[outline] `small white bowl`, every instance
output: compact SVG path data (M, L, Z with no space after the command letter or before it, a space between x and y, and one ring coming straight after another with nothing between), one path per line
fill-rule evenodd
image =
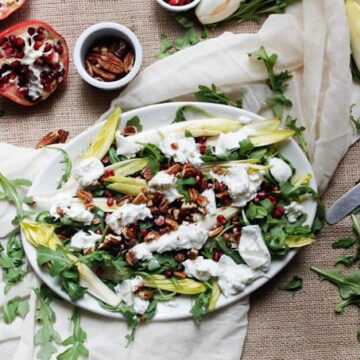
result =
M142 62L142 49L139 41L135 34L131 30L124 26L116 23L108 22L102 22L94 25L85 30L79 37L75 45L74 52L74 61L77 71L83 79L85 81L91 85L100 89L107 90L113 90L125 87L138 73ZM90 76L86 70L85 63L85 57L90 47L97 41L108 37L117 37L125 40L134 51L135 59L133 66L129 73L121 79L110 82L105 82L97 80Z
M178 6L168 4L165 0L156 0L158 4L159 4L166 9L170 11L176 12L180 12L187 11L195 7L199 4L201 0L195 0L190 3L186 5Z

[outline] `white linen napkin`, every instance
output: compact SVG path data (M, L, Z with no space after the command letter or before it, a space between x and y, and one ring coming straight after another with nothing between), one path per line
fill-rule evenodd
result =
M236 94L243 93L245 109L261 113L264 109L264 101L270 93L263 81L268 77L263 65L249 59L247 54L263 45L269 53L276 52L279 56L277 71L288 69L294 72L286 95L294 102L292 112L307 129L306 135L312 163L316 173L320 190L324 190L338 163L356 137L356 132L349 121L351 82L349 67L348 29L342 0L304 0L292 10L296 15L278 15L270 16L258 34L225 34L220 38L208 40L149 66L138 77L112 104L129 109L166 100L171 98L192 100L192 95L200 84L207 85L216 84L220 90ZM87 345L91 360L126 358L130 360L145 359L231 360L240 358L246 334L248 303L247 299L206 317L200 328L196 327L191 319L168 322L154 322L140 327L133 344L129 348L124 348L124 336L127 332L125 323L83 312L82 325L88 335ZM4 297L0 295L0 306L17 293L24 297L30 294L30 312L24 321L18 319L11 325L0 325L0 351L3 359L26 360L35 358L33 339L35 328L35 312L36 300L31 288L33 280L31 275ZM39 169L44 167L49 158L56 155L45 150L37 151L0 144L0 171L9 177L22 177L34 179ZM54 306L57 316L56 328L65 339L70 333L71 306L59 300L54 300ZM10 221L15 211L5 202L0 201L0 236L6 234L11 228Z

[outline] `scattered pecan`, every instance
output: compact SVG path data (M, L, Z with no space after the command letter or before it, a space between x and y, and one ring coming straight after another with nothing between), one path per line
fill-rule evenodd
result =
M175 230L178 229L179 225L175 220L167 217L166 219L165 217L165 224L169 226L171 230Z
M175 164L171 166L171 167L166 170L167 174L172 175L174 175L182 170L183 166L181 164L177 163L175 163Z
M136 256L135 256L134 252L130 250L126 253L125 258L126 261L129 266L134 266L137 262Z
M170 209L169 210L169 215L170 215L176 220L178 220L180 217L180 210L176 208L172 208Z
M154 294L151 290L147 289L145 289L138 291L137 294L139 297L145 300L152 300L154 298Z
M87 203L91 203L93 199L92 193L88 191L82 190L77 190L76 195L80 200L86 204Z
M122 241L121 237L116 235L108 234L105 238L103 242L100 244L98 248L101 249L106 250L115 245L120 245Z
M132 204L137 205L139 205L145 203L147 199L144 193L140 193L132 200Z
M198 188L200 192L201 192L205 191L208 187L209 182L208 181L207 179L203 178L198 184Z
M126 239L135 239L137 235L137 229L136 225L132 224L128 225L123 225L121 228L122 233Z
M163 213L167 213L169 209L169 203L167 199L163 198L161 202L158 206L159 211Z
M197 200L195 200L197 204L201 207L206 207L206 206L208 202L208 201L207 197L204 196L199 194L196 199Z
M222 199L228 197L229 197L229 192L227 191L222 191L224 192L217 193L216 196L217 198Z
M189 250L188 255L189 259L191 260L195 260L197 258L198 254L199 253L197 249L193 249L193 248Z
M124 69L126 73L130 72L132 68L134 61L134 56L135 58L133 51L129 51L126 55L124 59Z
M199 171L194 165L190 164L185 164L182 170L182 176L185 177L193 177L199 174Z
M200 214L205 215L207 214L207 211L205 207L199 207L198 210ZM196 219L195 221L197 221Z
M219 226L209 231L208 234L209 237L213 237L218 235L224 230L224 226L222 225L220 226Z
M36 149L44 147L49 145L61 143L65 143L69 134L69 132L63 129L59 129L59 130L47 133L47 134L40 139L36 145Z
M176 261L181 263L181 262L185 261L185 255L182 253L180 252L175 255L175 259Z
M184 280L186 278L186 274L183 272L178 271L174 271L174 275L177 279L182 280Z
M197 198L199 195L198 191L194 188L190 188L188 191L189 196L191 201L195 201L194 202L198 199Z
M157 231L151 231L144 237L144 241L146 242L150 242L159 238L160 237L160 233Z
M223 174L224 172L224 171L221 167L216 165L216 166L213 167L212 171L217 174Z
M137 133L137 128L135 127L137 126L129 125L127 126L121 130L121 134L126 137L127 136L133 135Z
M197 206L196 204L192 202L188 202L188 203L183 202L180 207L180 214L183 215L186 213L196 212L195 211L197 210Z
M133 196L129 195L125 195L121 197L116 199L116 204L122 206L120 205L124 205L124 204L132 202L133 198Z
M141 170L141 174L144 176L145 180L149 181L153 178L153 174L149 166L148 165L146 166Z

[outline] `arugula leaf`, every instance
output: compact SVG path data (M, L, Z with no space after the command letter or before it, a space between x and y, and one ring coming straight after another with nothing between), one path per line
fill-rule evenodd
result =
M334 264L334 266L341 264L347 267L348 267L352 266L355 260L353 256L351 255L345 255L338 257L338 258Z
M309 156L307 145L307 143L304 137L303 132L305 131L305 127L302 126L298 127L296 123L297 119L294 118L289 115L288 115L285 120L285 126L295 132L294 137L300 147L306 155L308 158Z
M20 297L21 296L16 296L3 305L2 310L4 321L7 325L13 322L17 316L19 316L23 319L25 318L29 310L29 305L28 300Z
M19 238L19 232L17 231L12 234L7 242L6 249L6 253L4 248L0 245L0 267L3 273L3 279L5 283L4 293L7 293L14 284L19 283L23 279L27 272L24 266L24 252L21 241Z
M80 311L77 309L75 309L71 318L71 320L73 323L73 334L61 343L65 346L72 345L62 353L57 356L56 360L76 360L82 357L88 358L89 354L89 351L84 344L87 338L85 331L81 328L80 323Z
M176 112L175 118L172 123L183 122L187 120L186 116L186 112L189 111L197 112L205 116L210 118L214 117L214 116L202 108L198 106L189 104L189 105L180 106Z
M175 259L173 255L164 253L165 254L154 254L154 259L149 261L143 262L138 270L142 270L151 272L155 272L160 274L164 272L166 270L175 270L177 269L179 264L178 263Z
M138 132L141 132L143 128L143 127L140 120L139 116L135 116L133 117L127 121L126 126L135 126Z
M201 321L203 317L208 311L209 306L212 294L211 288L207 290L207 291L197 296L195 302L190 311L193 315L194 320L197 325L200 325Z
M199 90L194 94L196 98L197 101L202 102L206 102L220 104L228 105L240 108L242 108L242 101L241 99L234 101L231 100L229 96L225 93L219 92L214 84L212 84L210 88L204 85L199 85L198 88Z
M200 41L196 31L195 27L188 27L180 37L175 40L175 49L177 50L181 50L188 47L196 44Z
M37 359L46 360L50 360L52 354L56 353L56 349L53 343L60 344L61 342L61 338L59 333L55 330L53 325L56 321L56 317L54 311L51 309L50 304L53 298L53 294L44 284L39 288L35 288L34 291L36 293L39 303L36 313L36 320L39 326L34 339L35 345L39 346L39 350L37 354Z
M64 184L66 184L70 177L72 169L72 162L70 157L68 153L63 149L62 148L46 147L46 149L55 150L61 152L63 155L63 160L59 162L61 163L59 164L65 164L64 174L61 177L58 182L57 187L56 189L60 189L62 188Z
M190 197L186 188L194 186L196 184L196 180L194 177L190 177L188 178L180 178L177 180L177 184L176 186L177 190L184 198L186 202L189 202L190 201Z
M352 227L354 232L356 233L358 240L360 240L360 225L355 215L352 214L351 216L352 222Z
M312 227L311 229L313 233L317 233L323 228L325 224L326 212L324 203L319 199L317 201L317 210L315 216L315 218L313 222Z
M147 157L148 159L148 165L150 168L154 176L159 172L160 168L160 162L164 161L164 156L159 147L153 144L149 143L144 145L144 147L141 152L141 157Z
M111 164L113 164L117 163L121 161L120 157L117 155L116 148L113 146L112 146L109 151L109 159Z
M18 225L25 217L29 215L29 212L24 211L23 206L23 202L18 192L17 187L20 186L31 186L31 180L22 179L8 180L4 175L0 173L0 186L3 191L1 194L3 200L6 200L14 205L16 209L17 215L12 222L13 225Z
M171 51L169 50L173 49L174 45L168 38L166 34L161 34L160 37L160 50L159 54L158 54L154 57L159 60L171 55Z
M301 290L303 285L303 279L297 276L295 276L284 286L279 288L282 290L288 291L291 292L295 292Z
M268 1L260 0L244 0L240 2L240 6L236 12L229 18L234 19L239 21L239 22L251 20L256 21L260 21L264 15L275 13L281 14L285 12L286 8L294 0L266 0Z
M266 103L272 107L273 115L279 119L282 119L284 111L284 108L288 107L292 107L292 102L282 94L276 94L274 97L266 99Z
M50 274L52 277L59 276L60 280L60 284L63 290L67 292L71 300L75 300L83 296L86 291L86 288L82 287L79 282L80 280L80 275L78 270L74 263L67 255L64 248L60 247L55 250L53 250L44 246L39 246L37 249L37 261L40 266L48 265Z
M194 23L190 18L188 13L174 13L174 15L173 15L176 21L184 28L190 28L194 26Z
M342 238L332 243L332 248L335 249L347 249L351 247L355 244L357 240L351 237L345 237L347 238Z

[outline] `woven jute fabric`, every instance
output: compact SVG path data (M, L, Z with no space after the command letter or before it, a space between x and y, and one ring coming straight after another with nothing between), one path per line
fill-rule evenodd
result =
M356 340L356 330L360 322L358 309L350 306L343 315L336 315L333 310L339 297L336 288L325 282L320 282L315 274L310 270L310 266L331 267L337 257L345 252L331 249L331 242L339 237L351 234L350 220L346 219L335 226L326 226L318 237L316 244L299 252L290 265L264 287L252 295L248 334L242 360L285 360L360 359L360 346ZM87 27L100 21L114 21L130 27L139 37L144 53L143 67L151 64L159 50L159 35L164 32L174 38L182 31L170 14L158 6L154 0L87 0L73 1L29 0L25 7L0 24L1 30L20 21L28 19L38 19L50 23L67 39L71 54L77 37ZM26 108L16 105L5 99L0 99L0 109L5 110L5 116L0 119L0 140L17 145L32 147L41 136L49 131L60 128L64 128L70 131L72 138L94 123L103 112L108 109L110 102L118 93L100 91L85 84L77 74L71 57L69 75L67 84L44 103L32 108ZM360 143L351 148L339 167L324 197L325 204L328 206L353 185L360 176L359 159ZM259 28L259 24L248 22L241 24L233 23L219 26L210 36L215 36L227 30L237 32L256 32ZM304 289L294 295L278 289L294 275L301 276L304 280ZM226 344L218 344L224 348L224 359L226 359Z

